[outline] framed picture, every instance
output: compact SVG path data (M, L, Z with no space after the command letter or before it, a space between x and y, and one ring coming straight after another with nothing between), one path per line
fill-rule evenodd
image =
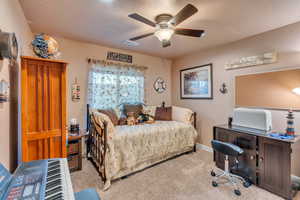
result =
M155 91L159 93L163 93L166 89L166 84L164 80L165 79L163 79L160 77L155 80L157 81L155 81L153 86Z
M208 64L204 65L180 70L180 87L181 99L213 99L213 85L212 68L212 64Z
M75 82L73 83L71 89L72 87L71 91L72 89L71 93L72 91L72 100L73 102L77 102L80 101L80 86L77 81L77 78L75 78Z

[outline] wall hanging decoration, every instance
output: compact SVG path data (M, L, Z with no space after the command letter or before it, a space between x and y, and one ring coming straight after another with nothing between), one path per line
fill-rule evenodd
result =
M127 54L118 53L114 52L108 52L107 55L107 60L119 61L120 62L132 63L132 56Z
M166 84L164 80L160 77L155 80L157 81L155 81L153 86L155 91L159 93L163 93L166 89Z
M5 58L16 60L18 56L18 43L16 37L14 33L12 33L2 32L0 29L0 59L1 61L4 57Z
M74 102L78 102L80 99L80 86L77 81L77 78L75 78L75 81L72 85L72 101Z
M50 59L51 58L57 58L60 54L59 50L59 46L56 40L50 36L43 33L35 35L35 39L33 40L31 44L32 44L34 53L39 57L44 58Z
M221 86L221 88L219 90L222 94L226 94L228 91L227 87L225 83L224 82Z
M0 83L0 103L6 102L8 101L8 97L9 85L7 81L3 80L1 80Z
M228 62L225 66L226 71L227 70L241 68L253 66L268 64L275 63L277 60L277 54L276 52L273 52L269 53L265 53L261 55L252 56L244 57L241 58L233 61Z
M212 64L207 64L205 65L199 66L186 69L180 70L180 82L181 99L213 99L213 85L212 68Z

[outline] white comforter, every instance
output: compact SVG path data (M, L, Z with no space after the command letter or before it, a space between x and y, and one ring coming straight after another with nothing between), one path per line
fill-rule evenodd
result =
M174 121L157 121L153 124L147 124L131 126L117 126L113 137L108 142L108 148L106 156L105 165L107 181L105 185L107 189L110 185L110 181L146 167L178 154L182 153L191 149L195 144L197 133L195 129L192 125L186 123Z

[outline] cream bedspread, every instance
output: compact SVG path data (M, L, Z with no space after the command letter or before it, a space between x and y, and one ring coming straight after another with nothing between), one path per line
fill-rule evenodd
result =
M131 126L117 126L113 137L108 142L108 148L106 154L105 163L106 175L107 181L105 185L106 189L110 186L110 181L128 174L142 169L146 167L186 151L191 150L195 144L197 133L195 129L192 125L181 122L173 121L157 121L153 124L147 124Z

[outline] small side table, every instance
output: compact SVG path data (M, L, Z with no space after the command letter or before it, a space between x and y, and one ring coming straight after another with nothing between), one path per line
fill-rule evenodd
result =
M80 131L74 132L69 131L68 134L68 138L67 155L68 163L70 171L71 172L77 171L82 169L82 138L89 134L87 132L83 130L78 130Z

